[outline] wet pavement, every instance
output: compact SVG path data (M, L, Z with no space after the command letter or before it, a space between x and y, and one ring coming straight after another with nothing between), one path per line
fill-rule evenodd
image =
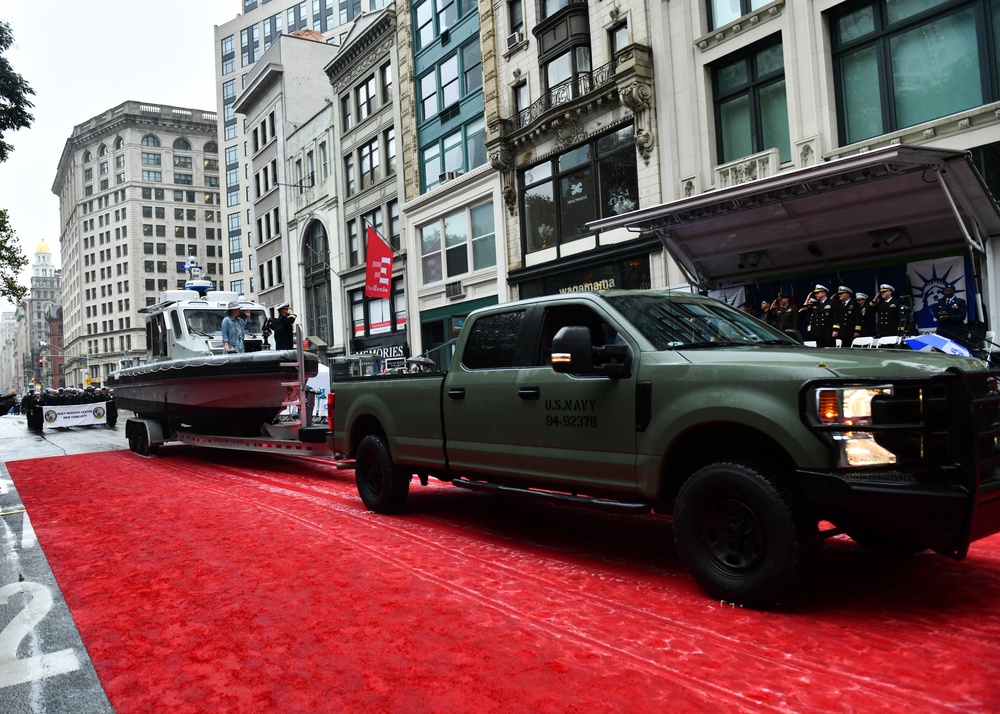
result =
M0 557L0 709L5 713L96 713L113 711L99 680L60 590L38 541L6 466L7 462L128 448L121 421L115 430L102 426L45 429L41 435L28 431L23 415L0 415L0 537L3 545Z

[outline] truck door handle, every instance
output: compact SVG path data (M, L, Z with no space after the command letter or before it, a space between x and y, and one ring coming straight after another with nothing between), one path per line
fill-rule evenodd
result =
M518 390L518 395L520 399L528 401L531 400L538 400L540 397L540 387L520 387Z
M448 393L450 399L455 400L464 400L465 396L465 392L464 388L456 388L452 387L454 388L449 388Z

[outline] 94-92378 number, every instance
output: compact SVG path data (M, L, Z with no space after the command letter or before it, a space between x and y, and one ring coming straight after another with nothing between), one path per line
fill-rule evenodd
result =
M586 428L596 428L597 424L597 417L594 415L546 415L546 426L551 427Z

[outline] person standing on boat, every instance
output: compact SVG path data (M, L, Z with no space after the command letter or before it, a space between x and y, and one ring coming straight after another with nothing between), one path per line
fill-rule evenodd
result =
M249 319L249 311L247 310L245 315L238 302L234 301L227 304L227 316L222 321L221 329L225 353L245 353L244 336Z
M289 350L294 348L293 341L293 326L297 316L291 313L289 302L283 302L277 306L278 315L271 319L272 327L276 350Z

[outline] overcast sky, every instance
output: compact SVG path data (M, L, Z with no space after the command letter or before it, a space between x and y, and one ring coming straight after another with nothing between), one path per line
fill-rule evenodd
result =
M62 150L74 127L128 100L215 111L214 27L234 19L242 10L242 0L0 0L0 19L10 24L15 44L4 55L35 92L32 127L5 134L5 140L15 148L10 158L0 165L0 208L6 209L23 251L30 263L39 243L44 240L50 247L55 265L61 268L59 200L51 191ZM23 273L22 284L28 285L30 267ZM13 306L0 300L0 310L11 310Z

